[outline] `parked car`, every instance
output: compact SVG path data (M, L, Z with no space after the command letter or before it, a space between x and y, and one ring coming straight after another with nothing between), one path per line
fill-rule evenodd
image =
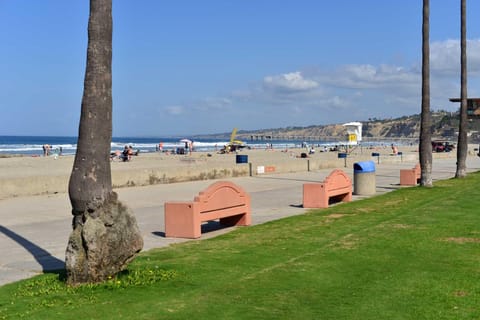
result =
M435 152L448 152L452 151L455 147L451 142L444 140L435 140L433 141L432 142L432 151Z

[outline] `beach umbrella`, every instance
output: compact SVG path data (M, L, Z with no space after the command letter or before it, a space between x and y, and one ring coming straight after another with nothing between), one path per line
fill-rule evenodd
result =
M188 144L192 143L192 141L188 139L181 139L180 142L186 143L190 143Z

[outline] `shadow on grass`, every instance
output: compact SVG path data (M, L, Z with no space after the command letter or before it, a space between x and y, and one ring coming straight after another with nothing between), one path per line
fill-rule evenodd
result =
M202 234L216 231L232 227L231 225L224 225L219 223L221 222L217 221L208 221L207 223L203 223L201 226L201 232ZM151 233L153 234L153 235L165 238L165 232L156 231Z
M27 250L35 259L39 263L42 268L42 272L49 273L58 274L60 280L63 280L65 277L65 263L61 260L53 256L47 251L22 236L7 228L1 225L0 226L0 232L4 234L8 237L16 242Z

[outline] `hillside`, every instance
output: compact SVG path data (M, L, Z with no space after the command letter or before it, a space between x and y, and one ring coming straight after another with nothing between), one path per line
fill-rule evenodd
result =
M246 141L254 139L303 139L316 140L339 139L345 138L346 134L345 128L340 124L332 124L328 125L316 125L305 127L293 127L266 129L250 131L238 130L237 138ZM399 139L403 138L418 139L420 131L420 114L391 119L369 119L369 121L363 121L363 132L362 136L366 139L370 138L383 139ZM432 113L432 139L443 139L455 141L457 139L457 135L459 120L458 121L459 114L445 111L436 111ZM480 132L480 120L471 120L469 123L469 143L478 143L480 139L478 132ZM228 138L231 133L224 133L216 135L209 135L209 137Z

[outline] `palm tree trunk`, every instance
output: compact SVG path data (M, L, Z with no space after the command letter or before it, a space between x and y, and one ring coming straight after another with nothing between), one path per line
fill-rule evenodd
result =
M460 113L460 119L457 152L457 161L456 178L461 178L466 176L466 161L468 149L467 132L468 128L467 109L467 56L466 52L467 48L466 39L466 0L461 0L461 89L460 96L461 100Z
M421 117L420 142L419 154L421 169L421 177L420 186L431 187L433 186L431 173L432 169L432 156L431 133L430 93L430 78L429 55L430 52L429 47L429 0L423 0L423 12L422 35L422 94Z
M88 29L89 39L87 53L87 60L81 111L77 149L69 184L69 194L74 216L78 218L87 210L94 210L112 196L111 170L109 158L112 130L112 30L111 1L91 1L90 14ZM74 226L81 222L74 220Z
M101 281L121 271L143 247L143 241L135 219L128 209L117 200L117 196L112 190L110 156L112 129L112 0L90 0L90 13L88 27L88 38L87 59L76 155L69 183L69 195L72 207L73 221L73 230L69 238L66 253L67 282L73 285L81 283Z

